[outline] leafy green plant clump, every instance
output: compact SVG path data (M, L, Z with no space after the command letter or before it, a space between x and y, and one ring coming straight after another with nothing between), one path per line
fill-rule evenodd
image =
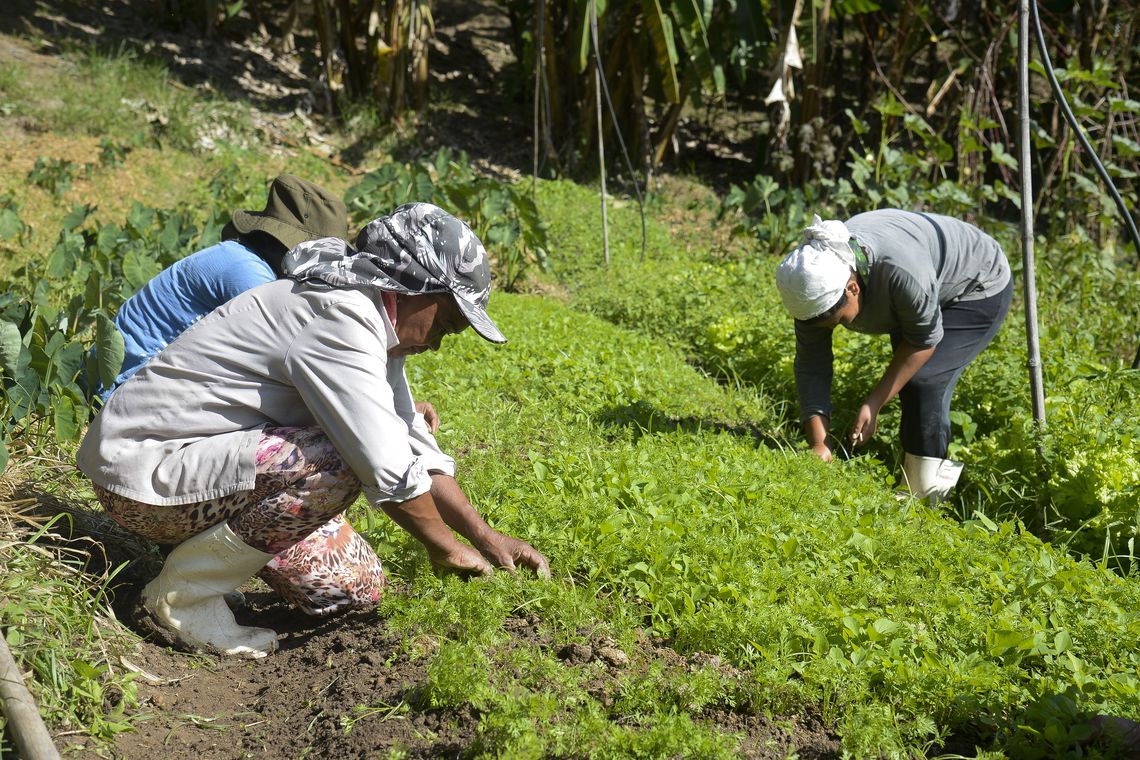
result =
M104 601L98 580L93 588L81 580L82 557L36 544L38 537L51 528L49 524L28 542L4 540L0 555L5 571L0 578L0 625L5 631L7 643L24 668L33 674L28 685L46 722L58 730L82 731L105 741L130 728L130 715L138 706L133 673L126 672L119 658L123 648L122 634L102 612Z
M1086 234L1039 241L1042 344L1048 395L1048 431L1037 431L1030 412L1022 306L1016 302L999 337L966 372L955 394L953 420L956 438L949 454L966 463L965 478L948 509L966 519L978 511L994 519L1018 518L1041 536L1082 554L1127 570L1137 559L1139 493L1133 475L1140 451L1135 429L1136 372L1120 369L1128 341L1134 340L1134 304L1140 301L1140 277L1113 264L1113 253L1096 248ZM615 257L611 269L599 275L595 253L595 230L566 212L589 194L553 182L540 185L540 207L551 216L550 235L555 271L571 290L575 307L669 341L705 371L732 383L745 383L771 395L783 410L784 432L797 441L798 418L793 370L795 344L792 323L781 305L773 279L779 255L799 237L787 228L810 212L803 192L780 192L758 180L756 194L747 201L760 216L751 230L758 242L743 238L732 252L681 251L678 246L651 244L648 264L641 263L635 251L634 209L618 207L612 214ZM840 330L836 332L833 432L844 429L890 357L887 340ZM870 455L898 470L897 403L885 408ZM668 239L658 223L650 219L650 241ZM1015 250L1005 225L993 224L993 232ZM1015 277L1021 277L1019 258L1011 257ZM923 196L923 204L937 207L936 198ZM787 206L778 212L776 198Z
M516 289L531 266L547 267L545 227L530 196L522 188L497 180L476 176L465 154L441 150L433 158L408 165L391 162L368 174L346 193L346 202L356 223L362 225L410 201L433 202L464 220L486 245L502 287L508 290Z
M998 752L1020 743L1046 755L1068 747L1047 724L1061 719L1043 707L1067 696L1077 707L1063 725L1067 731L1098 712L1137 718L1136 605L1140 598L1137 582L1075 561L1015 526L986 519L960 524L916 502L901 502L884 486L881 468L861 461L825 466L806 453L797 455L770 429L777 414L769 399L718 385L687 366L659 340L640 337L545 300L497 294L490 308L511 342L498 348L465 334L437 356L418 356L408 367L417 397L440 401L443 446L462 454L460 478L490 522L528 539L551 556L556 581L494 579L483 586L432 577L413 544L382 523L368 531L395 572L412 583L409 596L388 597L383 609L391 624L410 633L478 647L479 656L447 648L452 666L437 660L440 699L463 699L442 687L450 670L483 715L488 736L527 748L523 756L557 755L565 737L592 736L583 749L623 746L617 756L636 756L651 736L670 736L664 754L685 753L677 726L700 723L702 710L710 704L780 715L819 710L853 756L914 754L962 734ZM508 616L534 613L554 646L605 635L631 654L636 666L604 696L589 688L597 665L558 669L541 658L521 669L503 624ZM734 670L705 685L689 670L679 691L650 686L656 676L636 652L650 640L668 642L680 655L714 654ZM586 730L598 722L599 698L611 723L638 727L635 737Z

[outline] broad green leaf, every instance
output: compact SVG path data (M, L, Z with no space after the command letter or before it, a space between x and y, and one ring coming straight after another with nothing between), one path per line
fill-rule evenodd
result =
M146 252L136 248L127 252L124 257L122 265L123 275L128 284L135 290L140 289L162 270L159 263Z
M62 222L63 229L69 232L73 231L81 226L94 211L96 207L90 204L83 204L79 205L75 205Z
M879 635L885 635L895 632L899 627L898 623L887 618L878 618L873 624L873 628Z
M41 391L39 377L34 371L26 370L18 377L17 384L6 389L8 405L8 413L11 420L18 422L27 417L36 407L36 403Z
M57 370L57 375L60 381L65 384L74 382L84 365L85 348L82 343L75 341L67 344L55 353L54 358Z
M114 224L108 224L101 227L98 232L96 238L96 242L98 250L106 252L112 251L116 247L120 240L125 237L121 228Z
M1019 164L1017 159L1012 155L1006 152L1003 146L999 143L990 143L991 154L995 162L1015 170L1019 169Z
M1140 143L1123 136L1113 136L1112 140L1114 149L1116 150L1118 156L1122 158L1129 158L1140 155Z
M16 238L24 232L26 227L19 217L15 210L8 208L0 208L0 239L5 239Z
M4 321L0 323L0 367L7 376L14 378L20 375L20 362L22 354L26 350L22 342L22 338L18 326L12 322Z
M87 311L93 311L101 307L104 302L104 289L102 281L97 272L93 272L88 275L85 286L84 297L84 306Z
M74 269L77 258L83 249L83 237L74 233L62 231L59 239L48 258L47 267L47 273L49 277L60 279L67 277Z
M106 669L104 668L96 668L85 661L81 659L75 659L72 664L74 669L82 678L92 680L98 680Z
M154 210L135 201L128 216L127 224L136 237L143 237L154 220Z
M125 355L125 345L124 340L113 321L104 313L100 312L97 317L96 332L97 367L99 380L104 388L111 388L121 370Z
M69 395L62 395L54 402L53 415L56 436L59 441L73 441L78 439L81 427L80 416L75 403Z
M1074 183L1087 193L1101 198L1105 197L1105 193L1101 189L1099 185L1088 178L1080 174L1072 174L1071 176Z
M1 437L0 439L0 475L4 472L9 459L9 452L7 448L6 443Z
M667 100L672 103L679 103L681 99L680 88L676 67L678 56L675 45L672 20L663 10L659 0L643 0L643 12L652 42L658 71L661 78L659 83L664 91Z
M907 112L902 103L892 94L888 93L880 98L874 105L875 110L884 116L902 116Z
M1124 112L1131 113L1140 113L1140 101L1129 99L1109 96L1110 111L1114 113L1120 113Z
M180 221L176 216L172 216L166 220L158 240L161 250L165 253L171 255L177 253L180 247L181 229Z

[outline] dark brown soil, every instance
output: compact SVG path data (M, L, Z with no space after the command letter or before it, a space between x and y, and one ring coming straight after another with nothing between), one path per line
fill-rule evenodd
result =
M321 622L297 613L266 590L249 589L247 607L237 612L239 623L269 626L281 633L280 651L256 661L183 654L145 641L117 664L136 673L140 706L134 731L119 735L110 750L78 736L60 738L61 751L98 751L119 758L163 758L167 760L200 760L253 757L383 757L396 750L409 758L460 758L476 740L480 715L472 708L424 709L421 696L427 676L426 664L436 645L430 637L408 642L393 634L375 612L355 612ZM786 757L793 748L802 759L839 757L838 738L810 715L771 719L720 706L707 709L695 719L721 731L741 735L741 757L755 760ZM669 648L648 642L632 658L606 638L559 647L556 654L568 668L596 664L587 692L608 707L619 679L659 661L671 668L719 667L729 674L736 672L714 657L698 654L686 658ZM509 618L504 625L512 638L505 646L552 648L552 641L541 633L538 618Z
M425 675L424 659L413 660L373 613L352 613L329 621L314 621L275 601L270 592L251 593L249 609L238 613L239 621L273 626L282 636L280 651L265 659L253 661L182 654L143 642L136 653L121 658L120 666L140 673L137 680L141 709L133 731L119 736L112 750L114 757L129 758L353 757L384 756L391 749L401 748L414 758L456 758L471 742L477 723L476 715L463 711L410 710L407 706Z

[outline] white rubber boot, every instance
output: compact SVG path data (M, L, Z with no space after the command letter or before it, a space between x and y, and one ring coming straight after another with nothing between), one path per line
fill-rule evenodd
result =
M270 629L238 626L224 596L263 568L273 556L246 545L224 522L176 546L168 556L160 574L145 587L142 594L143 605L162 625L172 630L188 645L209 647L227 654L250 658L264 657L277 648L277 634Z
M925 499L933 506L944 500L950 491L957 483L964 467L962 463L950 460L914 455L906 452L904 460L904 474L910 491L916 498Z

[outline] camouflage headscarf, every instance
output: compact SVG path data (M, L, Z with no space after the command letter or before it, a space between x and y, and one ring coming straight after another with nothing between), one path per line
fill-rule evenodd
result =
M483 244L465 223L431 203L413 203L400 206L391 215L373 220L358 233L355 249L342 240L326 238L299 244L284 257L283 266L286 277L318 286L337 287L371 287L408 295L449 292L475 331L490 342L503 343L506 339L486 313L491 285L490 265Z

